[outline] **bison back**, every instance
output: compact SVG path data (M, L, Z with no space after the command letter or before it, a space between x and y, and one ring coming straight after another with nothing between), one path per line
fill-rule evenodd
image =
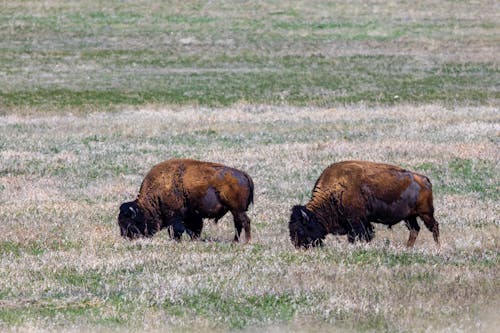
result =
M330 195L334 195L340 198L344 207L349 213L359 215L373 215L379 220L391 219L390 223L414 213L418 209L417 202L430 195L431 188L427 178L428 186L423 186L422 176L396 166L386 164L360 161L348 161L333 164L324 171L316 183L313 193L313 201L317 191L317 197L324 197Z
M205 163L186 168L183 179L183 184L184 190L188 193L188 197L194 200L200 200L214 192L220 199L221 203L228 207L232 211L246 211L248 207L253 201L253 197L254 187L252 179L244 172L230 167L214 163Z
M141 186L138 198L142 205L151 209L162 208L154 205L167 205L169 210L180 211L188 209L192 206L196 207L202 205L207 206L221 204L229 210L245 211L253 200L253 183L250 177L244 172L220 164L187 159L173 159L155 165L146 176Z

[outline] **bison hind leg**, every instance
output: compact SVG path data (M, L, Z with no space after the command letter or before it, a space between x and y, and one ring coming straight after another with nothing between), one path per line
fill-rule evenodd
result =
M406 219L405 218L405 223L410 232L409 238L407 242L407 247L413 247L417 237L420 230L420 226L419 226L415 216L411 216Z
M241 234L242 229L246 230L245 231L245 242L247 243L251 241L251 235L250 220L246 213L244 212L232 212L235 228L236 229L235 236L233 241L235 242L239 242Z
M433 233L433 238L437 245L439 246L439 224L435 219L432 213L427 213L429 214L420 214L419 217L423 220L425 225L427 229Z

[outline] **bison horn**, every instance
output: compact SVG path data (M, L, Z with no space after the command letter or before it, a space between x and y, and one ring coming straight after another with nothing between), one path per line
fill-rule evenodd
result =
M309 219L309 218L305 210L303 209L301 209L301 212L303 217L307 222Z
M137 212L133 207L129 207L129 208L132 213L132 218L136 218L137 214Z

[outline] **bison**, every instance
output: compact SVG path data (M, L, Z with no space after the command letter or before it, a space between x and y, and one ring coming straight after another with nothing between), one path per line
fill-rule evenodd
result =
M417 218L422 219L425 225L433 234L434 241L439 245L439 226L433 215L434 211L431 181L426 176L391 165L364 161L345 161L333 164L326 168L316 182L313 190L311 199L305 206L297 205L292 208L289 224L289 232L292 243L297 247L321 246L326 235L330 233L336 235L347 235L348 241L352 243L357 239L371 241L374 235L372 222L385 224L389 227L403 220L410 232L407 247L413 247L420 229Z
M136 200L121 204L118 220L121 236L132 239L142 236L150 237L163 228L168 228L169 235L179 241L185 230L193 240L200 236L203 225L203 218L214 218L216 222L229 211L233 214L235 229L234 242L239 242L242 229L244 229L246 243L251 240L250 220L246 213L250 204L253 203L254 185L250 176L244 172L224 165L187 159L171 159L156 165L149 171L142 183Z

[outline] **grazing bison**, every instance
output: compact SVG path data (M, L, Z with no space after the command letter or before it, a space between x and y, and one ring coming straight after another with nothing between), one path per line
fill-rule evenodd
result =
M136 200L121 204L118 219L121 235L130 239L142 236L150 237L161 229L168 227L170 236L178 240L185 230L194 240L200 236L203 225L203 218L213 218L216 222L229 211L233 214L236 233L233 241L239 241L242 229L245 229L246 242L251 240L250 220L245 212L253 201L254 186L251 178L245 172L219 164L186 159L173 159L162 162L151 169L143 181Z
M354 242L357 238L368 241L374 237L374 230L371 222L380 223L390 226L404 220L410 232L407 247L413 247L420 229L416 218L421 217L428 229L432 231L435 242L439 245L439 226L433 215L434 211L432 193L432 185L427 177L395 166L384 164L361 161L346 161L333 164L324 170L314 186L311 200L304 206L293 206L289 226L290 238L295 247L305 247L322 245L326 234L347 235L349 242Z

